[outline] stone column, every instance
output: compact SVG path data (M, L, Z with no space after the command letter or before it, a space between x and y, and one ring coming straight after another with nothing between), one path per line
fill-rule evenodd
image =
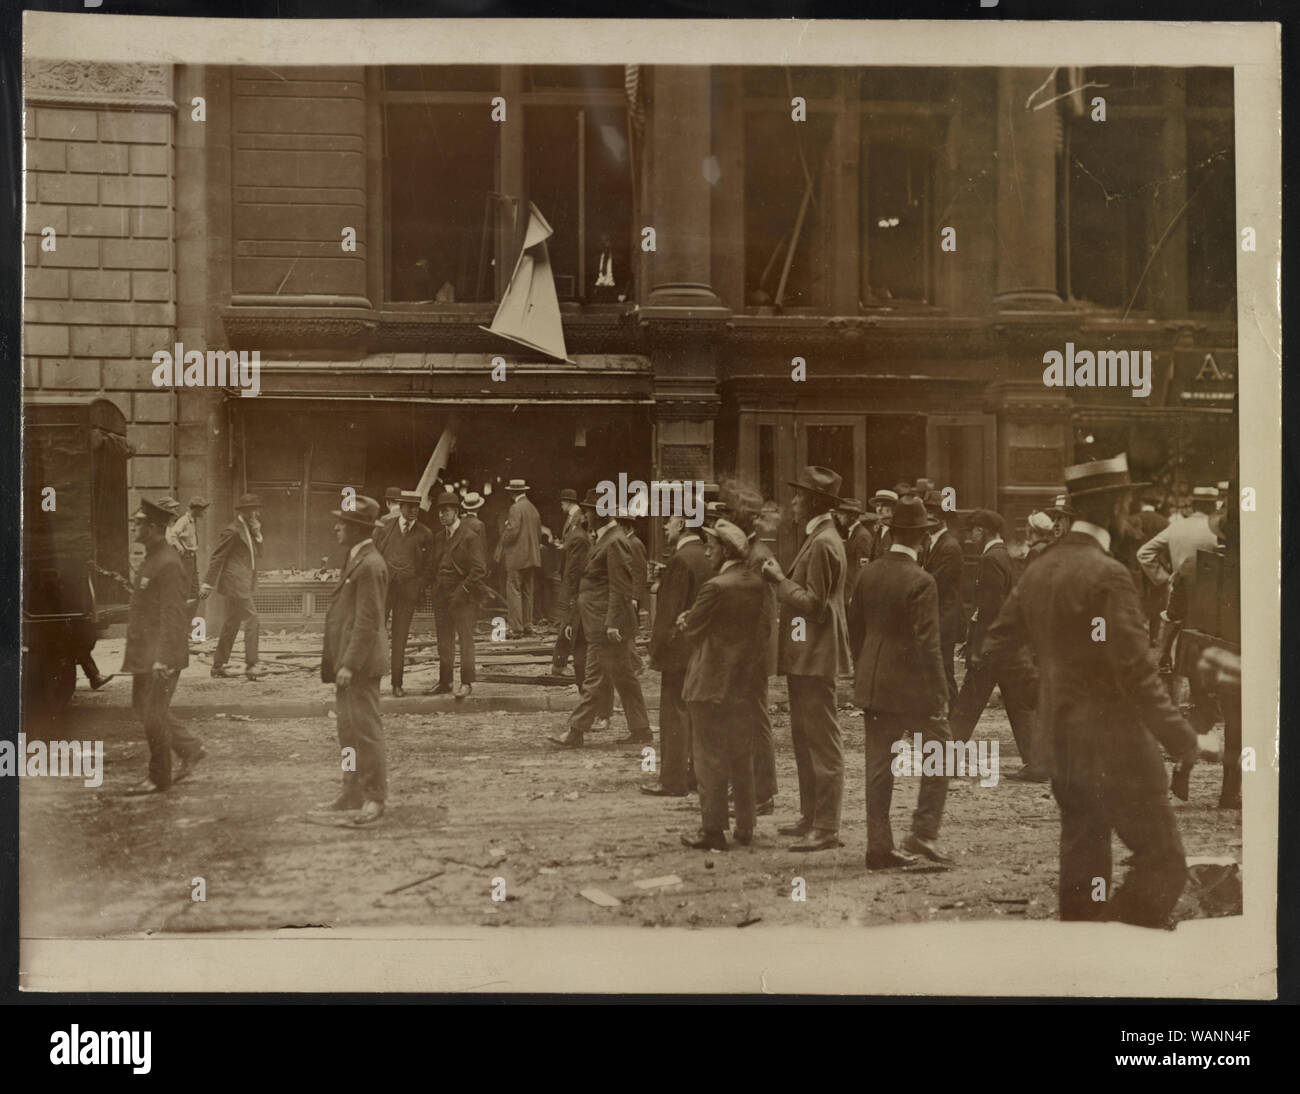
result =
M1003 311L1058 309L1063 305L1056 290L1056 233L1057 225L1055 104L1034 111L1033 105L1056 95L1054 79L1042 86L1048 72L1041 68L1002 68L997 71L997 208L998 249L996 306Z

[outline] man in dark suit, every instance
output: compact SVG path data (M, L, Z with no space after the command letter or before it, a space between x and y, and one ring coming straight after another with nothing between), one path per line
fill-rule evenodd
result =
M572 652L574 659L576 680L580 693L584 686L586 651L585 642L580 649L575 639L577 596L582 572L590 546L590 539L585 517L574 490L565 488L560 495L560 504L566 518L561 537L562 560L560 586L561 603L557 606L557 617L561 622L553 654L552 673L558 676L563 672Z
M586 673L586 690L569 719L565 738L549 738L554 744L568 748L582 747L584 735L596 716L611 710L615 690L622 700L630 734L620 744L647 744L653 742L645 703L634 666L637 660L633 642L637 624L633 595L632 552L614 515L606 515L598 528L582 574L577 601L582 630L589 645ZM593 521L599 522L597 491L589 491L582 505L593 512Z
M206 756L200 740L169 711L181 670L188 665L188 636L190 620L185 601L190 579L177 552L165 540L171 513L143 498L133 518L135 541L143 545L147 554L134 576L127 626L125 655L121 672L133 676L132 705L144 726L150 753L148 777L126 792L133 796L161 792L188 776L194 765ZM175 750L181 763L173 776L171 755Z
M351 510L333 510L335 538L347 553L326 617L321 672L322 682L336 685L336 725L342 757L342 786L339 795L322 808L337 811L360 811L353 823L363 826L380 820L386 805L386 762L380 710L380 680L388 665L389 649L383 623L389 580L387 566L372 540L380 516L378 501L358 495Z
M917 564L917 550L937 522L917 496L899 500L889 520L893 544L885 556L870 563L860 574L849 612L849 627L856 661L855 700L864 710L868 845L865 862L870 870L909 865L916 860L895 850L889 816L894 781L893 760L895 742L921 733L924 747L933 741L946 750L949 734L946 722L947 684L942 661L937 582ZM904 840L903 849L940 862L949 861L936 847L947 791L947 776L923 773L911 832Z
M455 697L460 700L470 695L476 677L475 666L474 627L482 582L486 572L485 550L480 539L460 517L461 498L448 488L435 500L441 531L435 538L437 574L434 598L435 626L439 660L439 682L427 694L451 694L456 660L456 647L459 640L461 661L460 684L455 690Z
M468 491L461 498L461 520L480 540L484 548L486 558L487 541L486 527L477 514L485 503L485 498L480 494L474 491Z
M540 545L540 514L527 496L528 485L524 479L511 479L504 489L514 495L503 529L501 543L502 555L507 573L507 600L510 638L532 634L535 575L541 566Z
M709 561L719 572L703 583L692 607L677 619L692 650L684 686L694 737L694 755L700 794L701 828L694 836L682 835L682 844L697 849L727 850L728 784L734 789L736 842L746 846L753 842L756 812L753 772L753 731L745 716L745 697L753 690L755 678L763 672L765 636L759 624L764 610L764 582L743 564L749 545L742 530L722 517L705 530Z
M391 614L391 682L394 696L403 697L404 659L412 619L423 597L426 585L434 575L434 539L432 531L418 519L422 495L404 490L399 496L399 515L384 537L380 551L388 570L389 579L385 614Z
M852 596L860 569L872 558L873 538L871 529L864 519L862 503L854 499L843 499L836 511L836 519L844 541L846 560L845 601Z
M1026 570L985 639L984 656L995 670L1027 644L1032 646L1040 671L1039 709L1053 791L1061 812L1059 907L1062 920L1114 920L1142 926L1164 927L1186 883L1186 864L1175 817L1167 798L1168 781L1160 746L1187 767L1202 749L1212 750L1212 738L1199 739L1168 698L1149 650L1139 600L1127 569L1107 553L1114 533L1126 518L1132 487L1124 454L1067 468L1065 473L1074 523L1057 545ZM1113 830L1133 852L1133 864L1122 887L1111 888Z
M684 514L668 515L664 525L664 536L672 555L659 581L655 616L649 651L651 667L661 673L660 704L660 778L657 784L641 785L642 792L656 796L682 797L686 795L694 780L692 757L692 732L683 691L691 649L689 641L677 624L677 619L693 605L700 588L712 576L714 568L695 529L686 526Z
M950 515L942 509L941 494L931 491L924 499L926 509L938 522L921 547L921 561L924 569L934 577L937 586L939 601L941 650L949 695L949 706L955 703L958 692L955 676L954 661L955 646L962 640L965 628L965 615L962 598L963 551L959 541L945 523Z
M881 489L876 491L871 500L877 519L876 533L873 539L870 557L873 560L885 554L892 542L887 523L892 514L893 509L900 497L894 490Z
M781 609L779 658L780 670L787 675L792 736L800 785L800 821L779 830L781 834L801 837L790 850L813 852L841 846L838 831L842 801L844 770L842 739L836 711L835 677L852 669L844 609L845 554L830 513L837 504L842 477L826 467L804 467L795 483L792 507L796 527L803 526L805 537L787 578L774 558L762 562L762 577L776 583Z
M975 598L976 608L966 643L967 670L956 702L952 707L950 725L953 740L968 742L996 685L1000 689L1022 763L1021 769L1009 778L1032 782L1045 782L1048 776L1041 757L1035 758L1037 687L1032 664L1027 649L994 672L982 659L984 638L1015 583L1012 561L1002 538L1003 521L1000 515L990 510L980 509L973 512L967 520L969 538L981 553Z
M385 503L386 511L377 524L373 538L376 548L382 549L384 539L400 517L400 497L402 492L399 487L392 486L385 489Z
M223 621L211 671L213 678L234 675L225 668L241 625L244 629L245 651L245 676L257 680L266 674L258 665L259 619L253 599L257 581L257 557L262 547L262 533L260 523L260 498L253 494L244 494L237 500L235 518L223 529L211 556L206 576L200 588L200 597L206 597L214 588L223 598Z

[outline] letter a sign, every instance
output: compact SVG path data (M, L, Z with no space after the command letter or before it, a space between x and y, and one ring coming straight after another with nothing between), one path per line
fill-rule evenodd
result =
M554 232L535 205L529 202L530 217L522 250L508 286L490 327L481 328L551 357L573 364L567 357L558 299L545 242Z

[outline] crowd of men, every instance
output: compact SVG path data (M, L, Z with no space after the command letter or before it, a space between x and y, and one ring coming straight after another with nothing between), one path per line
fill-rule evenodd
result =
M1064 492L1047 511L1031 513L1013 557L1000 514L982 509L960 515L929 479L877 491L869 508L841 495L843 478L831 468L806 466L791 483L790 512L801 543L787 567L773 555L780 510L744 484L713 488L701 528L672 513L664 519L665 561L649 564L631 512L606 513L596 492L561 491L563 559L553 671L574 663L580 699L555 747L576 750L622 704L631 745L653 742L636 642L642 612L655 602L648 649L651 667L661 673L659 779L639 789L656 797L700 796L700 827L681 838L688 847L720 851L754 842L758 817L775 814L778 791L768 686L773 675L786 676L799 811L778 829L795 853L839 848L845 756L836 695L837 678L850 676L865 728L867 868L880 870L951 861L939 844L950 766L923 767L909 833L896 846L889 821L898 741L907 739L950 758L968 744L995 686L1001 691L1022 762L1012 781L1050 782L1062 815L1060 910L1063 919L1113 918L1150 926L1165 925L1184 884L1185 868L1163 757L1176 761L1172 790L1185 799L1191 764L1218 751L1205 708L1194 730L1171 700L1168 684L1170 634L1182 621L1197 552L1234 539L1233 509L1219 509L1219 487L1193 489L1187 515L1166 518L1147 502L1130 514L1134 484L1123 455L1066 468ZM488 566L479 495L446 489L434 500L438 531L420 522L421 494L393 488L384 516L377 501L361 495L334 511L336 539L346 553L326 619L321 676L336 688L339 745L356 757L336 798L323 808L353 814L352 824L372 824L385 813L386 773L380 706L380 678L389 672L395 696L403 696L405 651L413 615L431 585L440 674L430 693L469 696L475 679L474 630ZM208 506L196 498L183 525L169 505L142 500L134 522L147 555L136 577L125 665L151 750L149 776L132 792L157 793L189 774L204 748L168 710L180 668L188 662L189 606L215 589L226 610L211 674L223 677L240 626L244 626L246 672L256 679L258 623L252 600L262 539L259 497L242 496L199 584L193 527ZM541 524L525 480L514 479L497 555L506 562L510 635L530 634ZM1240 806L1240 729L1224 704L1229 741L1221 806ZM1126 882L1107 902L1095 900L1095 878L1110 886L1112 830L1135 852ZM972 612L962 598L965 551L958 530L979 561ZM959 688L954 660L964 640L966 669ZM460 684L452 686L459 645Z

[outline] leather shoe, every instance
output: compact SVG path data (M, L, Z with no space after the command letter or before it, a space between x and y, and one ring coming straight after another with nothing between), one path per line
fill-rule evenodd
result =
M392 692L393 697L398 698L405 697L405 689L400 685L393 685Z
M753 841L754 835L752 830L743 830L737 829L734 833L734 839L736 843L745 846L750 846Z
M652 744L654 739L650 733L645 734L632 734L617 741L618 745L646 744Z
M450 694L453 690L451 684L447 684L439 683L439 684L426 690L425 695L431 695Z
M594 718L588 732L596 732L605 730L609 728L610 719L608 717L604 718Z
M383 816L385 809L384 803L372 800L364 803L358 816L354 822L357 826L372 824L376 822Z
M214 678L232 678L237 675L233 672L229 670L224 666L213 666L210 672L210 676Z
M144 780L125 791L125 796L135 797L149 795L164 792L151 779L145 778Z
M457 700L462 700L470 696L472 692L472 684L462 683L454 690L454 698Z
M182 781L190 775L197 764L207 756L205 749L199 748L196 753L188 757L181 757L177 768L173 776L173 783Z
M842 847L843 843L838 836L838 832L834 830L813 829L809 836L800 842L791 845L789 850L796 852L814 852Z
M774 799L770 798L762 802L757 803L755 810L756 816L766 816L774 814Z
M813 825L810 819L802 818L797 823L790 825L782 826L778 828L778 834L785 836L804 836L810 833L813 829Z
M114 678L115 674L101 675L92 676L89 680L89 685L92 690L99 690Z
M937 863L950 864L953 860L941 853L933 841L924 839L913 833L903 839L902 849L913 854L921 855L928 859Z
M728 847L725 835L721 833L711 833L700 830L695 836L681 835L681 843L685 846L693 849L726 851Z
M251 681L256 681L261 679L268 675L267 671L257 666L247 668L244 674L247 679Z
M553 736L548 736L548 740L558 747L568 749L574 749L583 747L583 735L571 731L562 738L558 738Z
M651 796L666 797L686 797L686 791L676 791L668 788L661 784L641 784L639 789L643 793Z
M363 797L346 792L341 792L332 800L317 806L314 811L355 811L361 808L364 803Z
M895 851L881 853L868 853L865 860L867 868L871 870L881 870L915 865L917 861L914 857L901 854Z

